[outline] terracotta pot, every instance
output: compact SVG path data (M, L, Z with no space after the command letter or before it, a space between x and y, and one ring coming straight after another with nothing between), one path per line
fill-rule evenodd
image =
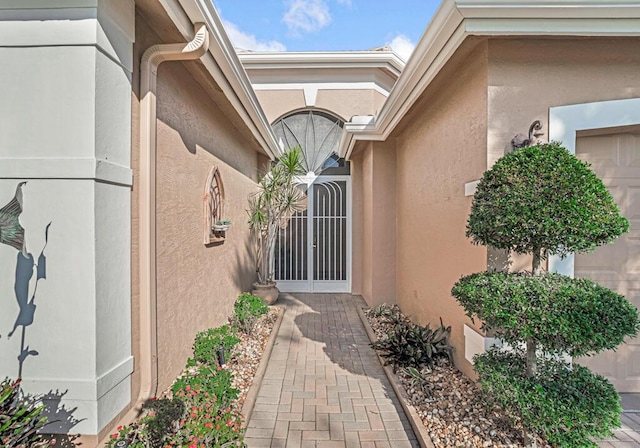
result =
M276 282L272 283L266 284L253 283L254 290L251 292L255 295L263 299L270 305L276 302L278 298L280 292L276 286Z

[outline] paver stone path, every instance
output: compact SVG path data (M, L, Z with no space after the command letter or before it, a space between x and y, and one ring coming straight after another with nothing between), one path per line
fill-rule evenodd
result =
M416 438L374 352L369 346L369 341L356 310L366 304L361 297L343 294L281 294L278 304L287 308L259 391L254 409L248 424L245 440L249 447L345 447L392 448L419 447Z

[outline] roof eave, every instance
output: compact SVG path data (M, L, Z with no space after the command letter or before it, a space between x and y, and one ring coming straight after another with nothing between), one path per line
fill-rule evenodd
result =
M188 41L193 35L193 24L201 22L206 24L210 34L210 43L209 50L201 59L205 67L215 81L241 117L264 152L273 160L279 152L279 147L272 129L261 107L245 71L224 29L221 19L210 1L202 0L159 0L180 32Z
M354 138L349 140L351 147L340 147L340 156L347 156L357 140L385 140L468 36L640 36L640 0L585 0L579 1L557 0L444 0L422 37L376 119L374 129L353 130Z
M398 77L405 67L405 62L393 51L346 51L342 52L243 52L238 55L245 68L250 70L261 69L323 69L366 68L378 68L386 70Z

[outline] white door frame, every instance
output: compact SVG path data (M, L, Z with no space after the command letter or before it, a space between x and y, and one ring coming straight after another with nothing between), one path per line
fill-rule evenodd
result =
M335 175L319 176L309 172L307 175L296 178L296 182L302 185L306 185L309 190L313 184L328 181L346 181L346 218L347 222L346 239L346 267L347 281L341 281L319 280L314 281L313 277L314 261L314 250L313 233L314 227L313 212L314 202L313 194L308 194L307 223L307 281L299 280L293 281L277 280L277 285L280 290L284 292L305 292L328 293L350 293L352 286L352 206L351 175Z
M558 141L573 155L576 151L576 137L578 131L636 125L640 124L640 98L631 99L586 103L556 107L550 107L549 112L549 141ZM549 271L563 274L572 277L575 273L575 254L569 254L563 259L556 255L549 256Z

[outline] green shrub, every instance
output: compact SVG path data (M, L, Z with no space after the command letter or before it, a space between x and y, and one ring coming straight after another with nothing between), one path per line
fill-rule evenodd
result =
M13 381L7 378L0 383L0 447L15 448L20 448L48 446L48 442L44 442L38 431L46 424L47 418L41 415L45 408L44 405L25 401L21 395L20 388L20 379Z
M147 415L143 420L147 436L151 446L163 446L163 443L172 435L176 433L179 428L179 421L185 416L186 407L183 401L178 398L162 398L155 400L151 400L146 403L143 408L147 411Z
M476 190L467 227L467 235L475 243L512 251L523 254L534 253L540 249L547 250L549 254L565 255L569 253L591 251L600 245L608 243L629 229L628 220L620 216L618 207L601 180L589 168L588 164L578 159L556 142L521 149L507 154L495 163L491 169L485 172Z
M218 349L223 348L225 355L225 359L227 359L232 350L240 341L228 324L223 326L209 329L199 333L196 335L193 348L194 352L194 361L206 364L217 362Z
M210 366L200 366L196 373L188 373L176 381L172 388L175 397L182 398L187 404L187 416L180 424L180 430L175 440L179 442L178 446L188 446L195 438L198 442L197 447L202 443L207 447L234 446L243 446L242 422L239 416L232 411L232 404L238 400L239 391L232 387L232 374L227 370Z
M173 398L154 400L145 405L143 417L131 426L119 427L117 433L113 435L107 447L114 448L119 440L128 440L131 448L142 448L172 446L203 446L210 447L235 446L239 447L244 446L241 417L232 411L232 403L238 399L238 390L231 387L232 375L226 370L209 366L200 366L194 371L190 371L176 381L172 387Z
M453 286L452 294L465 309L470 318L476 316L482 320L483 330L493 330L496 336L514 345L530 337L549 352L566 353L574 357L587 356L605 350L612 349L622 343L625 336L637 336L640 326L636 308L622 296L588 279L575 279L557 274L548 274L537 276L525 273L483 272L464 277Z
M565 363L548 359L540 361L538 374L533 379L527 376L523 353L492 350L474 358L475 368L479 375L480 386L487 399L498 405L510 415L514 424L519 422L526 428L544 437L547 441L556 446L580 447L599 446L590 439L594 437L605 437L611 434L611 428L620 426L619 414L621 410L618 394L610 382L600 375L594 374L586 367L575 365L570 368Z
M479 273L464 277L453 286L452 293L472 319L476 316L483 320L483 327L516 347L525 347L522 353L501 353L496 351L477 357L475 366L482 391L522 423L526 442L531 442L533 434L543 435L549 442L562 446L595 446L588 437L606 435L618 423L618 396L612 385L605 379L580 366L571 367L559 361L549 361L549 355L559 359L568 354L572 356L590 355L620 345L625 337L637 335L640 327L637 310L623 297L591 281L541 273L541 261L551 254L564 256L572 252L587 252L609 242L628 230L629 225L602 182L588 166L555 142L521 149L506 155L485 172L474 196L466 234L474 243L533 256L530 273Z
M398 367L419 367L423 365L431 365L436 357L445 355L450 357L452 348L446 341L451 331L451 327L444 327L441 320L439 328L432 330L428 324L424 327L411 323L403 322L396 325L386 338L370 344L372 348L381 352L381 356L385 359L385 365L391 364L395 372Z
M239 391L232 387L232 375L229 371L219 367L207 366L199 366L195 372L188 371L173 383L172 390L175 395L180 396L181 392L188 396L195 396L200 394L207 399L214 402L218 408L228 407L238 399Z
M242 293L237 299L234 305L234 314L230 320L233 327L246 334L249 334L253 329L257 319L268 312L269 308L264 300L257 296L247 293Z
M182 376L175 381L172 387L173 397L150 401L143 408L144 415L134 424L118 428L118 432L112 435L107 447L114 448L117 442L127 440L130 448L143 448L168 446L183 447L200 446L213 447L244 447L241 417L232 409L239 398L239 390L232 387L233 375L227 370L215 365L215 361L208 359L197 365L191 365ZM229 333L228 325L225 331L222 327L201 333L201 340L215 339L222 334L224 339Z

